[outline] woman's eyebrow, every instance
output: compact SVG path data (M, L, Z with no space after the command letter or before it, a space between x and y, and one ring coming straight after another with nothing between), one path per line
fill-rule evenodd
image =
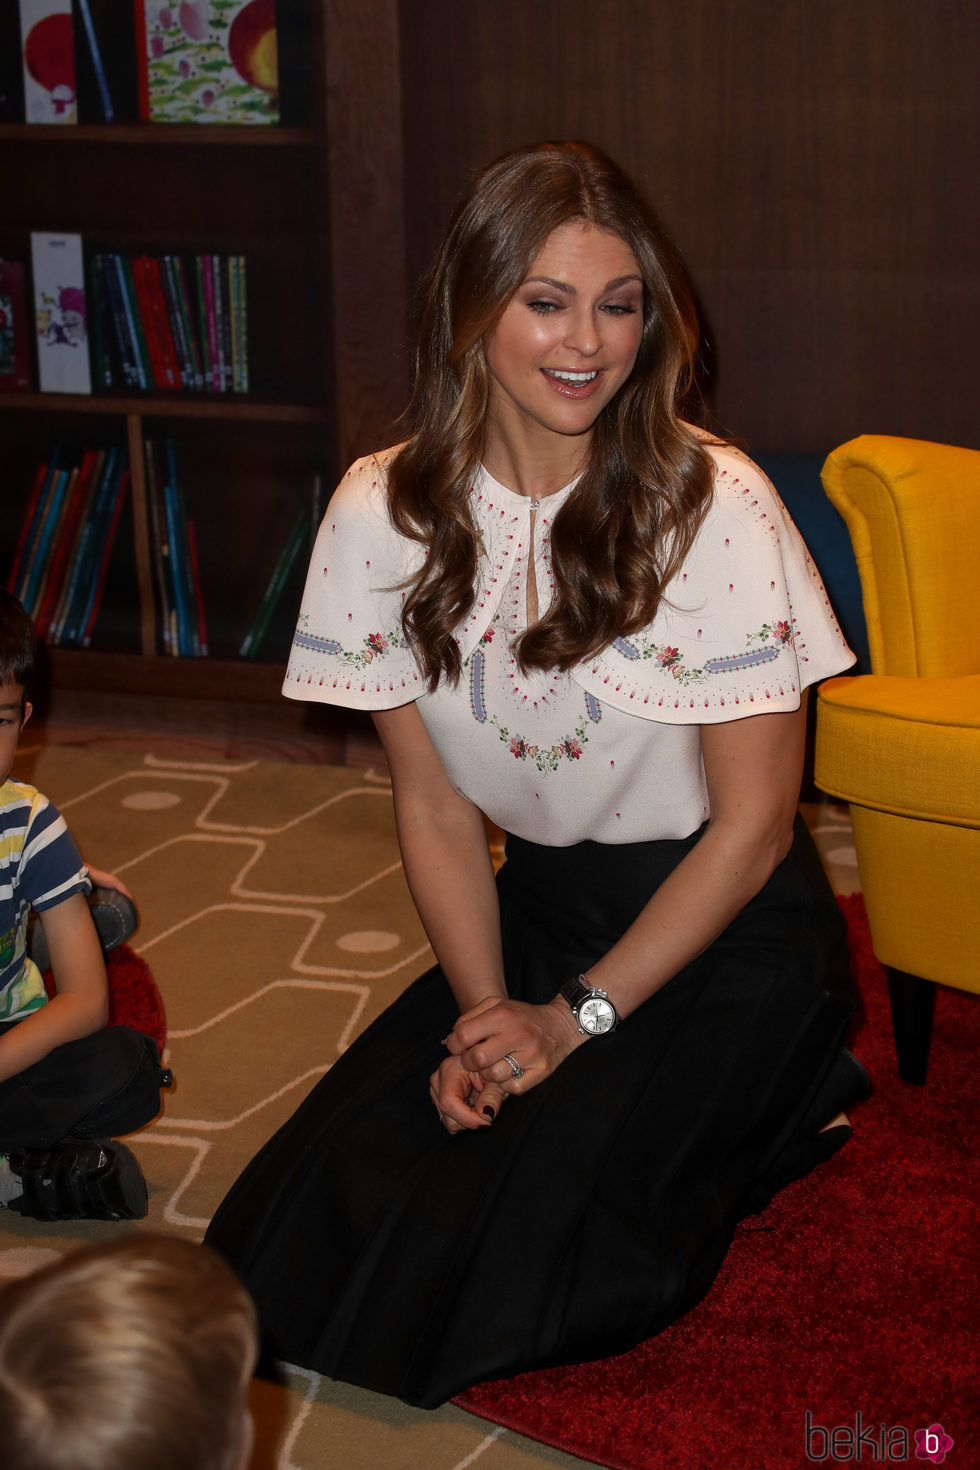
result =
M576 288L570 284L557 279L544 276L530 276L524 279L523 285L535 283L547 284L567 294L576 294ZM642 285L642 278L637 274L630 274L613 279L605 284L604 291L610 291L634 282Z

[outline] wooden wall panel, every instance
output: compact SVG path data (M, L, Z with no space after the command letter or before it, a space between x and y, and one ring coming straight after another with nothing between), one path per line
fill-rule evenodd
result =
M643 183L685 255L701 300L714 363L713 404L721 424L762 450L824 450L861 431L893 432L980 446L974 387L980 304L977 270L980 34L973 7L962 0L599 0L403 0L399 6L407 279L411 290L439 237L452 202L471 170L513 145L546 137L587 137L610 151Z

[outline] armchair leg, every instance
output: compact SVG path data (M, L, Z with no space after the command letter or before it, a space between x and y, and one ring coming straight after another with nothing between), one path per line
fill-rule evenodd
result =
M916 1084L925 1084L931 1036L935 995L935 983L886 966L899 1076L905 1081Z

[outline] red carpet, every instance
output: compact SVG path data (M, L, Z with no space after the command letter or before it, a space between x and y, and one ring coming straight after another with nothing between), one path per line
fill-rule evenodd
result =
M106 960L109 989L109 1025L128 1025L153 1037L162 1053L166 1038L166 1019L163 1001L147 963L124 943L111 951ZM53 983L50 971L43 976L50 995Z
M613 1359L478 1385L454 1400L469 1411L596 1463L624 1470L789 1470L817 1463L939 1464L963 1470L980 1467L980 1350L978 1346L978 1206L980 1202L980 997L939 989L927 1086L914 1087L897 1079L884 974L871 949L861 897L841 901L849 922L854 966L865 1004L851 1043L872 1076L876 1095L854 1112L855 1136L827 1165L782 1192L765 1212L744 1222L712 1291L684 1320L629 1353ZM954 1442L946 1455L916 1456L916 1433L939 1423Z

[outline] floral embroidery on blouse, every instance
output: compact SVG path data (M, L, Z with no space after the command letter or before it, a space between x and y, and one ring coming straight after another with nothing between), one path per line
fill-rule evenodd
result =
M573 735L563 737L557 742L547 747L537 745L518 734L511 734L510 730L491 714L490 722L497 731L501 741L507 744L510 753L520 760L533 760L538 770L543 774L556 771L563 759L579 760L589 739L586 732L589 716L585 717L577 724Z
M337 656L344 663L359 671L365 670L376 660L382 658L392 649L405 648L409 646L398 629L387 633L373 632L363 639L360 649L348 649L335 639L310 634L298 627L293 639L294 647ZM301 617L300 622L305 621L305 617Z
M493 714L488 714L485 696L485 662L484 647L492 642L497 631L500 615L496 614L480 639L476 649L463 666L469 668L469 685L471 712L478 723L489 723L498 733L500 739L517 759L533 761L542 775L557 770L562 760L579 760L588 741L587 726L600 723L602 712L600 701L590 692L584 692L586 715L576 726L573 734L564 736L549 746L537 745L523 735L515 734Z
M733 672L772 662L777 659L785 646L793 644L793 630L788 619L766 624L756 632L748 635L745 643L761 645L742 652L711 658L698 668L685 664L677 647L653 643L643 632L629 639L620 637L613 640L612 647L628 660L652 659L684 687L714 675Z

